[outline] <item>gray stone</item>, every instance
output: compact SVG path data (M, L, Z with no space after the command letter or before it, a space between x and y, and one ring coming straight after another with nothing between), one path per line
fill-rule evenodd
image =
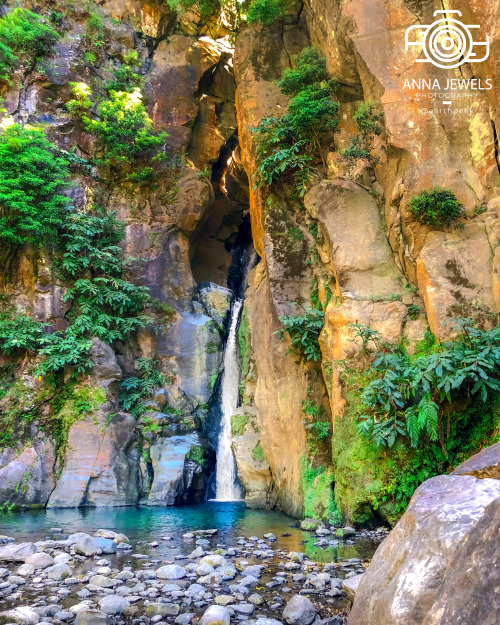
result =
M63 563L59 563L51 566L46 569L47 576L53 580L59 581L68 578L72 575L72 570L67 564Z
M251 565L253 566L249 566L243 570L241 574L243 577L252 576L255 578L260 578L261 576L262 569L265 568L261 565Z
M303 520L302 521L300 526L302 530L310 531L314 531L318 529L322 524L321 520L315 519L307 518Z
M112 580L109 578L105 576L101 575L98 574L91 577L89 581L89 584L103 588L113 588L114 584Z
M130 605L128 600L123 597L115 595L110 595L105 597L99 602L99 606L102 612L109 615L118 615L122 614L125 609Z
M180 609L177 604L169 603L151 603L146 606L146 616L150 618L156 616L164 617L167 616L178 616Z
M241 604L236 604L232 606L233 610L236 612L247 615L251 615L254 611L256 606L250 603L239 603Z
M37 552L38 548L31 542L18 543L20 544L10 543L6 545L0 546L0 561L15 562L24 562L30 556Z
M188 625L195 616L195 613L184 613L179 615L178 615L175 620L176 625Z
M181 579L186 577L186 570L182 567L178 565L166 565L156 570L156 575L158 579L163 579L172 580Z
M83 536L75 543L74 548L75 553L88 557L94 556L94 555L103 553L99 547L96 543L95 539L88 535Z
M37 569L44 569L54 564L55 560L48 554L43 552L39 552L32 555L26 558L25 563L33 565Z
M353 602L360 583L365 573L362 574L354 575L351 577L345 579L342 584L342 589L350 600L352 602Z
M113 540L106 538L100 537L96 537L93 539L95 544L100 551L105 554L109 554L116 553L117 549L117 544Z
M6 623L16 623L20 625L35 625L41 620L40 615L28 606L19 606L7 611L0 612L0 616Z
M100 610L90 609L86 609L88 610L83 610L76 615L75 625L107 625L108 618L106 614Z
M226 607L217 605L212 605L205 611L199 622L199 625L230 625L230 612Z
M422 625L426 618L433 615L433 605L440 595L446 572L452 567L468 533L484 517L486 507L496 499L500 498L500 480L480 479L467 475L442 475L427 480L415 492L405 513L398 523L377 550L356 593L356 598L348 620L348 625ZM463 623L470 622L466 617Z
M316 610L313 604L307 597L300 595L294 595L289 601L283 612L283 617L288 625L310 625L316 616Z
M23 576L29 576L34 574L35 568L32 564L25 563L18 568L17 573L18 575Z
M500 443L496 443L476 454L460 465L450 475L471 475L479 479L491 478L492 479L500 479Z

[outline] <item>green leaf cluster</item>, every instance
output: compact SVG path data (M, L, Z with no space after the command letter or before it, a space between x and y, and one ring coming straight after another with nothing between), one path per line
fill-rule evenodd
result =
M292 346L296 347L303 356L308 360L312 360L316 362L321 360L321 352L318 341L319 337L324 325L325 315L323 311L308 307L299 315L283 315L279 318L282 325L282 328L276 332L282 341L286 333L292 340Z
M425 190L410 200L408 207L412 216L421 224L433 227L440 227L448 225L462 216L464 207L457 199L452 191L438 186L429 190Z
M481 330L472 326L468 320L460 320L458 339L443 344L436 352L411 359L403 350L392 353L379 353L371 368L378 376L363 391L361 399L369 413L362 416L358 432L372 438L376 445L392 447L399 436L409 439L411 446L415 447L423 441L435 442L439 440L443 452L446 456L446 440L450 435L452 418L458 418L453 406L460 400L465 400L472 404L479 402L484 404L490 399L498 396L500 389L500 328Z
M308 184L312 178L317 157L321 157L321 142L324 134L338 131L338 118L339 104L331 98L337 84L328 77L325 58L320 56L316 48L311 47L303 50L295 59L295 67L285 71L278 85L282 93L290 96L287 113L281 118L275 117L263 119L258 126L253 129L257 144L256 152L258 164L255 187L265 184L272 185L284 176L291 175L299 192L300 196L304 195Z
M247 22L250 24L261 24L265 26L270 26L278 20L283 18L288 4L288 0L254 0L249 7L247 13Z
M353 117L360 133L352 138L349 146L339 152L341 158L345 161L352 167L361 159L368 161L371 165L375 165L379 162L378 158L372 155L373 143L374 136L379 136L383 131L383 127L380 121L383 116L383 112L375 113L376 106L373 102L368 101L361 104Z
M10 76L18 65L20 55L26 55L31 65L42 55L50 53L59 35L42 17L28 10L16 8L0 19L0 81L10 83Z
M128 378L122 381L120 393L120 403L123 408L138 419L146 410L145 400L152 396L154 390L160 387L164 384L165 380L164 376L158 368L159 362L157 358L139 358L136 363L136 367L139 374L138 376Z
M71 202L62 192L69 184L69 168L68 161L57 154L55 147L45 136L42 129L12 124L0 132L0 265L4 272L4 278L8 277L9 265L14 253L20 245L27 242L37 246L45 244L54 239L54 233L63 223L65 210Z

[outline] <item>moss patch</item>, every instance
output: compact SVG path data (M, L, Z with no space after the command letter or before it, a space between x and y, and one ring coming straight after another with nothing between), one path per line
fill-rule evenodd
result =
M301 462L301 488L303 496L303 511L304 517L308 517L317 518L328 521L333 524L337 524L341 522L341 515L335 500L333 487L334 483L334 475L332 469L323 467L313 467L304 456Z
M265 458L264 453L261 446L260 441L255 445L251 453L252 459L256 461L257 462L261 462L261 463L265 461Z
M241 414L237 413L231 417L231 428L233 436L243 436L246 426L250 421L250 417L246 414Z
M190 449L185 458L194 462L203 468L206 464L205 454L203 447L197 445L193 445Z

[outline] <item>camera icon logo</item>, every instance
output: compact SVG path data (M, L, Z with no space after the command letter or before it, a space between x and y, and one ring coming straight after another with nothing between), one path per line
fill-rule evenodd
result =
M479 29L480 25L466 25L457 19L447 16L451 14L458 14L461 18L462 12L454 10L436 11L433 16L445 15L428 26L416 25L411 26L406 30L405 41L405 49L409 50L409 46L422 46L425 57L416 61L430 63L438 67L451 70L466 63L477 63L485 60L489 57L490 49L490 40L488 35L485 42L474 42L472 34L473 29Z

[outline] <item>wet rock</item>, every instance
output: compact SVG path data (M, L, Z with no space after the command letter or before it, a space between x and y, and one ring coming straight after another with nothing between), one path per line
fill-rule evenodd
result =
M25 563L28 564L33 565L35 569L44 569L54 564L55 560L48 554L43 552L39 552L32 555L26 558Z
M104 538L109 539L116 543L117 545L123 543L128 543L130 542L128 538L125 534L115 532L111 530L104 529L100 529L95 532L94 537L100 537Z
M37 552L38 548L32 542L25 542L16 544L12 543L6 545L0 546L0 561L15 562L23 562L30 556Z
M360 583L364 575L365 574L359 574L345 579L342 584L342 589L350 600L353 602Z
M94 543L101 553L108 554L116 553L117 549L117 544L113 540L106 538L101 537L97 537L93 539Z
M174 580L181 579L186 577L186 570L182 567L178 565L166 565L156 570L156 576L160 579Z
M322 524L321 520L315 519L307 518L303 520L302 519L300 526L302 530L309 531L314 531L318 529Z
M94 555L102 553L94 538L88 535L83 536L75 543L74 548L75 553L88 557L94 556Z
M229 610L225 607L217 605L212 605L205 611L199 622L199 625L230 625L230 614Z
M166 617L167 616L178 616L180 609L177 604L169 603L151 603L146 606L146 616L150 618L156 616Z
M107 625L107 615L103 612L99 610L91 609L83 610L77 614L75 621L75 625Z
M59 563L48 567L45 571L49 579L54 579L52 580L59 581L67 578L72 575L72 570L67 564L63 563Z
M283 619L290 625L310 625L316 616L316 610L313 604L307 597L300 595L296 595L291 598L283 612Z
M41 619L38 613L34 611L31 607L27 606L19 606L8 611L0 612L0 616L8 623L16 623L19 625L36 625Z

